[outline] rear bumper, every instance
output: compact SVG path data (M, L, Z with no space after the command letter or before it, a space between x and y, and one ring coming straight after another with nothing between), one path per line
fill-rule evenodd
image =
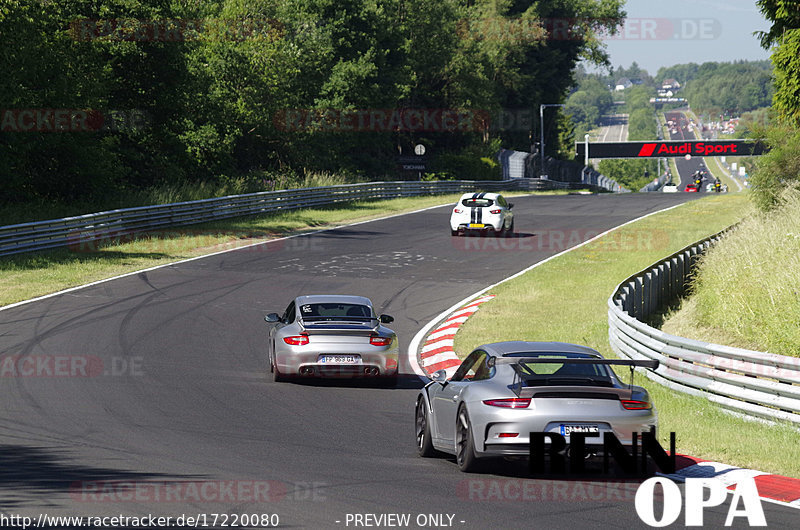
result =
M354 354L360 356L360 364L325 364L320 362L320 352L315 352L277 356L276 363L279 372L284 375L341 378L388 376L396 376L398 369L398 353L396 349L384 353L364 352Z
M485 226L481 228L471 228L466 224L461 224L455 228L451 228L460 232L466 233L470 232L475 233L483 233L487 232L492 231L496 232L502 230L502 225L497 226L490 224L485 224Z

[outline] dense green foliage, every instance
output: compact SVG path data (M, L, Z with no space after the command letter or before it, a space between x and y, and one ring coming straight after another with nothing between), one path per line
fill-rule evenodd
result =
M601 81L598 76L584 76L578 80L578 88L568 98L564 112L571 117L575 127L574 132L575 138L582 139L585 133L601 125L601 116L612 112L613 104L612 96L606 84Z
M774 68L774 95L771 115L776 116L765 129L758 124L760 116L753 116L747 126L751 137L762 139L772 150L757 159L755 170L751 176L752 196L757 207L763 211L772 209L783 202L784 190L800 186L800 12L797 2L784 0L758 0L757 3L765 17L773 23L770 30L760 34L762 47L772 50L772 61Z
M695 112L707 112L713 115L726 114L736 115L762 107L769 106L773 94L771 74L773 69L768 61L738 61L730 63L707 62L700 65L693 63L677 65L660 69L655 79L659 83L668 78L673 78L683 85L679 96L687 98Z
M773 48L772 61L775 68L775 94L773 100L773 105L780 119L785 121L796 127L800 127L800 10L796 1L792 0L757 0L757 4L766 18L772 22L770 30L766 32L760 32L761 44L766 49Z
M67 1L5 0L0 5L0 57L0 110L12 109L12 117L28 109L84 109L106 127L76 132L10 132L7 126L0 135L0 203L41 200L96 200L131 189L206 181L221 183L241 177L259 180L279 175L324 171L376 177L397 176L397 154L408 155L415 142L427 145L431 171L467 177L497 175L497 170L480 159L493 156L497 146L527 150L538 135L538 104L564 102L577 61L608 62L596 32L613 33L624 15L621 0L560 0L547 2L478 0L159 0L71 0ZM467 109L477 118L458 130L406 130L370 124L354 131L344 118L348 111L369 110L388 112L399 109ZM550 38L538 21L550 18L593 22L568 38ZM136 122L108 128L112 110L137 116ZM558 131L559 112L547 112L547 135ZM499 124L496 117L502 109L517 113L511 123ZM168 33L164 20L177 24L178 30ZM560 147L554 140L549 146L551 154Z
M756 134L764 137L764 141L770 148L769 152L756 159L756 168L750 179L753 200L761 210L769 210L780 203L781 194L786 188L799 186L800 180L800 130L786 125L779 125L770 126L766 131L760 130Z

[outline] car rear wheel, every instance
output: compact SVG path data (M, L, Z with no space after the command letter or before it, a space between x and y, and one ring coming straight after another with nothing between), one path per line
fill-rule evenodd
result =
M452 230L451 228L451 236L457 236L459 235L459 231L457 230Z
M469 417L465 405L462 404L458 410L456 428L456 459L459 469L463 472L474 472L479 470L479 462L474 452L473 435Z
M418 447L418 454L423 457L430 457L437 456L439 452L434 449L431 439L430 426L428 413L425 404L424 399L420 398L417 404L415 419L417 447Z
M512 218L512 221L508 228L505 232L505 237L513 237L514 233L514 222Z
M273 376L273 381L276 382L282 382L287 380L287 378L279 372L278 368L274 363L272 364L271 365L271 369Z

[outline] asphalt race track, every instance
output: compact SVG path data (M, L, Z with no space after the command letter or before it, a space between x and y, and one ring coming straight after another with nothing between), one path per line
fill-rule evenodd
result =
M403 376L397 388L347 383L273 383L267 371L264 314L282 310L295 295L318 293L360 294L370 297L380 311L393 315L403 353L414 334L430 319L468 295L596 233L642 215L698 197L694 195L654 193L592 196L546 196L514 198L517 236L501 251L491 238L450 238L448 224L449 206L234 251L132 275L0 312L0 357L13 357L18 367L28 355L42 361L28 372L0 377L0 507L3 514L89 515L278 514L282 527L353 528L347 514L411 513L412 529L421 513L428 528L452 526L460 528L554 528L643 527L635 512L632 494L620 497L619 483L601 484L592 500L577 502L573 493L554 494L550 486L564 482L535 481L539 490L520 495L526 464L502 462L495 475L464 475L450 459L423 459L416 456L413 416L418 377ZM796 523L797 511L764 503L770 528ZM721 527L728 507L705 511L707 524ZM405 359L400 372L413 373Z
M701 169L707 172L709 176L703 181L701 188L698 193L705 193L705 188L707 184L713 182L713 178L705 165L703 157L692 157L689 161L682 157L675 157L676 166L679 174L679 183L678 181L679 192L683 192L687 184L691 183L694 172ZM679 111L665 112L666 119L674 121L677 125L675 127L676 133L673 134L668 128L669 140L676 141L686 140L689 141L699 139L693 130L690 130L687 126L690 122L684 113Z

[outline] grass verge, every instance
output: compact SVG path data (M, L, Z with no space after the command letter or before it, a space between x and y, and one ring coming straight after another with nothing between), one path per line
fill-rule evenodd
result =
M693 287L693 296L684 302L679 310L668 318L664 325L664 330L672 333L680 329L687 336L702 340L785 355L800 357L800 274L800 192L790 191L783 196L782 205L770 214L753 216L742 222L735 231L710 250L702 260Z
M729 192L734 192L741 191L732 177L721 166L717 157L704 157L703 159L712 176L721 180L721 182L727 186Z
M201 224L166 229L137 235L126 241L109 241L101 245L78 243L69 248L43 252L0 257L0 306L6 305L72 287L159 265L264 241L278 237L347 224L449 203L454 203L461 194L454 194L351 203L324 208L297 210L259 216L244 217ZM567 192L537 192L537 194L559 194ZM505 193L510 197L525 193Z
M589 345L607 356L615 356L608 343L607 300L616 285L635 272L688 245L738 221L748 214L750 207L746 194L729 194L700 199L636 222L610 233L596 242L572 251L491 290L497 296L466 322L456 336L454 350L462 356L480 344L505 340L553 340ZM635 382L648 388L659 410L662 444L666 444L669 431L677 432L677 449L682 453L739 466L792 476L800 478L800 447L796 442L797 430L787 426L770 426L729 415L706 400L677 393L637 375Z

